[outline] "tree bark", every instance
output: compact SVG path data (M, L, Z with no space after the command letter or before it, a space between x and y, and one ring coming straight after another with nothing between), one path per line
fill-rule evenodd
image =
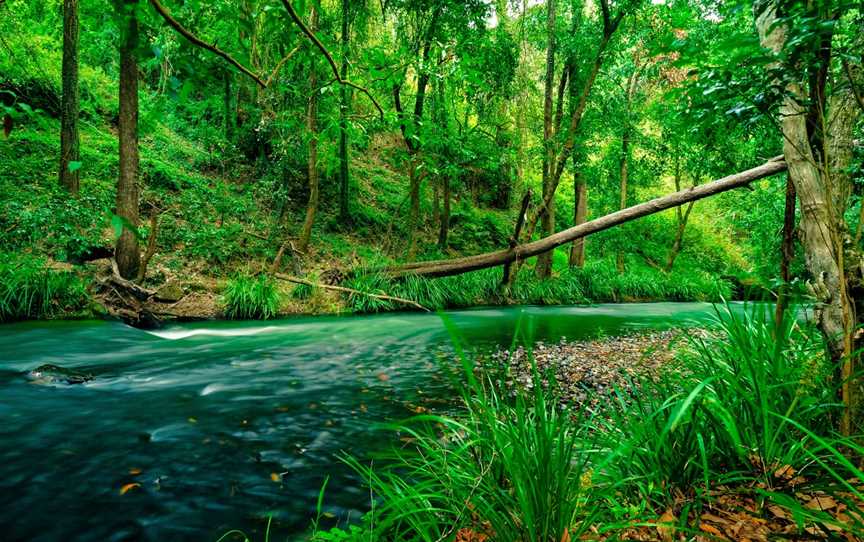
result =
M784 212L783 235L780 250L781 255L780 270L780 277L781 283L778 289L777 300L775 310L775 323L779 327L784 313L788 305L789 298L790 264L794 256L794 232L795 226L796 192L793 180L787 175Z
M340 91L339 146L338 150L339 160L339 202L340 216L342 223L350 223L351 219L349 204L349 166L348 143L348 123L347 119L350 108L351 93L348 86L342 85ZM341 25L341 51L342 55L341 64L341 76L344 81L348 79L350 35L349 28L350 0L342 0L341 5L342 16Z
M138 136L138 68L136 56L138 37L137 0L123 0L121 6L125 23L120 51L119 100L119 175L116 196L116 214L125 221L115 247L115 257L121 277L131 279L137 276L140 260L140 256L137 235L126 225L137 226L139 211L139 189L138 185L139 161Z
M72 194L77 194L79 190L80 178L78 167L70 168L70 162L79 162L76 166L80 166L80 149L78 119L79 113L78 55L79 35L78 0L63 0L63 40L61 118L61 143L59 173L59 183Z
M665 269L666 272L671 272L675 262L683 247L683 238L690 215L694 205L694 201L687 204L686 210L682 212L681 207L676 207L676 216L677 224L675 236L672 245L668 254ZM681 190L681 176L679 158L680 157L676 156L675 171L674 179L676 190Z
M575 194L574 207L574 226L579 226L585 223L587 216L587 185L574 163L574 190ZM571 246L569 262L570 266L580 268L584 267L585 261L585 238L581 237L574 240Z
M307 128L310 138L308 146L308 180L309 194L305 219L298 244L298 251L306 252L309 244L317 210L319 195L319 174L317 161L318 157L317 147L318 141L317 119L318 107L318 81L316 69L316 59L310 54L309 83L309 98L307 108ZM314 2L311 4L310 29L313 33L317 30L318 18L318 9Z
M555 188L552 184L552 173L555 167L555 161L553 103L556 46L555 33L556 21L555 0L547 0L547 38L546 67L544 87L544 108L543 112L544 128L544 150L542 166L542 187L543 207L539 210L541 223L541 230L546 236L554 232L555 224L554 194ZM548 252L540 255L537 259L535 272L538 278L545 279L551 275L552 263L552 253ZM559 94L559 107L562 106L564 77L562 73L562 88Z
M787 166L781 157L776 157L760 166L714 181L648 201L565 230L544 238L508 249L456 259L412 263L378 270L391 276L419 275L433 277L454 275L500 265L538 255L578 239L642 217L730 190L746 186L755 181L786 170Z

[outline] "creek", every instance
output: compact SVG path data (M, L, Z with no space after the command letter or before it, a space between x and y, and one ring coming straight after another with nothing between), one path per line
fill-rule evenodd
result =
M467 348L482 352L511 342L517 329L525 340L554 341L705 324L715 312L709 303L653 303L563 307L514 307L446 312L449 329L438 314L408 313L342 317L314 317L262 322L211 322L174 325L158 331L144 331L113 322L30 322L0 326L0 538L7 541L214 540L230 529L243 529L255 542L261 541L268 516L273 516L272 540L300 539L312 520L321 483L330 476L323 507L333 522L359 518L370 506L369 490L338 459L344 453L362 457L393 444L395 437L372 429L377 422L407 418L419 405L434 410L455 408L458 394L442 365L453 359L452 330ZM28 374L46 363L93 377L77 385Z

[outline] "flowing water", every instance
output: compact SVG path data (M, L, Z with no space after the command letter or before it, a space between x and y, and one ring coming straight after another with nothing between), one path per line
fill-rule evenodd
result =
M483 350L510 344L518 325L523 334L545 341L705 323L714 314L711 304L661 303L576 307L522 307L449 312L450 331L438 315L413 313L371 316L302 318L271 322L212 322L180 325L148 332L109 322L38 322L0 326L0 541L215 540L229 529L243 529L255 542L262 540L267 517L273 516L273 540L300 539L311 521L322 482L330 476L323 507L333 522L359 518L369 506L369 495L338 458L345 453L362 457L393 444L388 435L371 430L377 422L405 418L418 406L446 409L456 395L442 365L452 359L452 329L472 348ZM34 378L27 373L47 363L94 376L82 385Z

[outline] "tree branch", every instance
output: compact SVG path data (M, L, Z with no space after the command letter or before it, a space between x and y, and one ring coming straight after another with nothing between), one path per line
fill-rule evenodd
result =
M325 289L347 293L351 295L361 295L387 301L391 301L413 306L419 309L427 312L431 312L429 309L411 300L382 294L375 294L340 286L318 283L314 283L305 279L279 273L275 273L276 278L297 284L300 284L312 287L319 287Z
M339 84L351 87L365 94L371 101L378 111L381 118L383 119L384 115L383 109L368 89L341 77L339 69L332 56L323 44L302 20L294 9L289 0L282 0L282 3L291 18L300 28L303 32L321 52L325 57L333 72L336 80Z
M184 27L180 22L173 18L164 6L157 0L149 0L151 4L158 14L164 19L167 24L194 45L207 50L224 59L235 67L240 71L254 80L260 87L264 88L268 85L261 78L235 59L229 54L225 52L213 45L206 43Z

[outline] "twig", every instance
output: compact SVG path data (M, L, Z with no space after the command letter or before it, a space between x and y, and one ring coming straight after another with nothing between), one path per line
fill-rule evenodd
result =
M339 70L332 56L323 44L301 19L293 7L289 0L282 0L282 3L292 19L300 28L303 32L322 53L328 62L335 76L335 80L340 84L354 88L365 94L372 102L378 111L381 118L384 119L384 111L378 102L370 92L366 88L341 77Z
M275 273L276 278L290 282L304 285L312 287L318 287L350 294L355 295L361 295L383 300L388 301L392 301L412 306L427 312L431 312L429 309L411 300L383 294L375 294L361 291L345 287L312 282L301 278L279 273Z
M267 84L261 78L230 55L218 48L214 45L206 43L184 27L180 22L173 18L164 6L157 0L149 0L151 5L166 22L171 27L193 44L204 49L208 50L221 57L234 66L243 73L253 79L261 88L266 88Z

